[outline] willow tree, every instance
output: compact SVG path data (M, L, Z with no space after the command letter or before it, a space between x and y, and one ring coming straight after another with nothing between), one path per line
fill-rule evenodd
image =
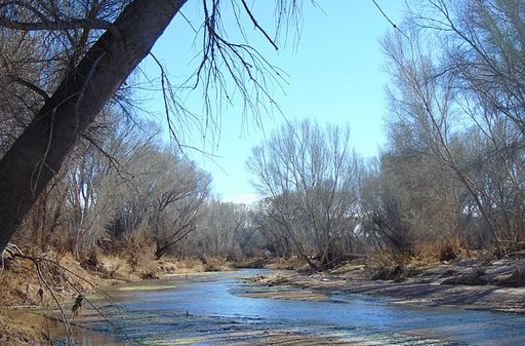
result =
M0 162L0 250L4 249L40 194L59 171L67 156L101 111L110 104L114 97L131 73L148 54L155 42L187 1L183 0L80 0L16 1L0 0L0 32L3 36L18 35L20 43L29 40L41 43L41 51L36 54L32 68L39 70L38 74L29 77L15 68L15 73L5 74L14 65L7 53L2 56L2 75L9 75L10 81L24 92L36 94L40 101L27 107L31 114L28 124L21 129L21 133L8 147ZM245 34L242 23L250 23L277 49L275 41L259 24L246 0L202 0L203 21L197 33L202 39L201 59L197 69L189 78L194 89L198 87L204 91L205 110L209 114L214 109L214 97L230 99L230 93L240 94L247 109L259 115L259 104L275 104L267 88L273 78L278 78L278 71L269 64L262 55L245 41L233 42L229 40L220 12L228 4L227 10L232 11L235 25L228 27ZM184 112L166 78L167 74L162 68L162 82L167 116L173 136L177 137L174 113ZM277 28L297 14L301 0L276 0ZM36 61L45 63L37 68Z

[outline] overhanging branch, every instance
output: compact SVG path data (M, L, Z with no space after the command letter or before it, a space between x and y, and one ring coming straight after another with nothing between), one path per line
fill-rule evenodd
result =
M26 31L57 31L62 30L85 29L110 29L112 24L106 21L98 19L90 19L86 18L80 19L72 19L57 21L22 22L4 17L0 17L0 27L3 27L15 30Z

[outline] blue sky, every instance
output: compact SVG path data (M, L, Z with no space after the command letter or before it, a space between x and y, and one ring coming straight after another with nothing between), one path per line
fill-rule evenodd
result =
M285 47L276 52L259 34L251 32L253 26L247 26L248 36L252 44L260 50L271 63L282 69L288 74L283 93L276 89L273 95L286 119L310 118L322 123L349 125L351 129L352 145L358 153L368 157L376 155L385 141L383 120L387 109L384 87L389 79L383 68L384 58L380 44L381 39L392 27L370 0L327 0L318 2L322 11L305 0L299 44L295 45L289 40ZM250 183L251 176L245 167L245 162L253 147L261 143L272 131L284 122L284 118L275 112L273 116L262 117L263 128L259 128L253 121L243 121L241 104L226 105L217 117L220 121L220 137L215 138L214 145L203 143L201 130L195 128L186 130L180 138L183 143L212 153L216 157L212 159L193 150L186 150L187 154L201 167L211 173L213 180L213 192L223 200L239 202L251 202L258 196ZM181 81L191 73L196 62L193 58L198 51L199 40L194 46L195 32L180 15L173 22L154 47L153 52L165 67L174 83ZM142 106L162 117L163 108L162 98L159 92L141 92ZM388 16L397 23L401 21L404 5L403 0L376 0ZM259 13L259 22L271 32L274 19L270 1L257 1L259 7L254 8L255 14ZM190 1L185 5L183 13L189 21L198 27L200 14L197 1ZM198 114L203 110L202 94L198 91L184 98L187 107ZM144 61L140 69L151 79L159 78L159 70L150 57ZM225 27L234 29L232 20L225 14Z

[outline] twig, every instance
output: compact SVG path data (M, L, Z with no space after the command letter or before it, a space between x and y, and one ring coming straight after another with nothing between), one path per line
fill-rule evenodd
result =
M247 4L245 0L241 0L242 3L244 8L250 19L254 25L265 37L275 49L276 50L278 50L278 47L274 41L268 34L259 24L253 15Z
M383 10L380 5L375 1L377 0L371 0L375 6L380 12L387 21L391 24L393 28L397 30L407 39L409 39L409 37L395 24Z

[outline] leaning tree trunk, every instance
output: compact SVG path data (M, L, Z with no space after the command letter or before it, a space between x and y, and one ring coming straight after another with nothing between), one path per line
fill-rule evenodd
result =
M9 240L45 187L59 170L81 133L86 129L132 71L149 52L153 45L185 2L187 0L136 0L127 6L111 28L105 32L89 51L77 67L66 76L54 94L45 103L34 119L5 155L0 162L0 251L4 250Z

